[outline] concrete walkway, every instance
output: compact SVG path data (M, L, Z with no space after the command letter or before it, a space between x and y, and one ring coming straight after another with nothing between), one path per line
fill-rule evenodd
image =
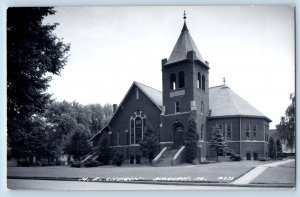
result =
M231 184L235 184L239 185L248 184L256 178L261 174L267 169L271 167L275 167L281 165L292 162L295 160L293 159L289 159L287 160L276 162L260 165L256 167L255 168L231 183Z

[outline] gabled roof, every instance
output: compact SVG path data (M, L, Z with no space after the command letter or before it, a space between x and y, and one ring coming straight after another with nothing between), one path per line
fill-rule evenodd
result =
M187 56L187 52L193 50L196 54L196 58L202 62L205 63L202 57L202 56L196 46L190 34L185 22L180 35L170 56L166 64L166 65L169 64L187 59L186 54Z
M259 111L245 100L238 95L227 86L225 85L220 85L222 86L211 87L209 90L209 107L211 111L210 117L231 116L245 116L264 117L268 119L269 120L266 116Z
M104 127L98 132L89 140L91 140L99 134L101 134L109 125L114 118L117 113L119 112L120 108L124 102L130 92L134 86L138 87L158 108L160 110L162 110L162 92L160 91L145 85L141 83L137 82L134 81L132 84L124 97L116 110L113 114L111 118L105 127Z
M142 84L138 82L134 82L134 84L136 84L143 93L149 97L149 99L153 101L156 106L158 106L159 109L162 110L162 92L146 85Z

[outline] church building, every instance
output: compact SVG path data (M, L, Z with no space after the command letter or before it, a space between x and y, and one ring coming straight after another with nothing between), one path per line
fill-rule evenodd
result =
M91 138L94 146L98 146L105 139L111 148L122 152L125 158L125 163L136 164L142 163L143 160L139 143L142 139L146 128L147 122L150 122L160 142L160 150L162 154L166 154L172 158L184 153L185 136L187 129L187 121L193 112L197 125L197 129L199 153L199 161L204 161L215 157L215 153L210 150L208 141L209 142L213 128L218 127L222 132L225 140L231 150L246 159L251 160L255 160L261 157L267 157L268 153L268 140L269 124L271 120L238 95L226 85L224 79L224 84L214 87L209 87L209 63L203 59L192 38L186 24L186 17L184 14L184 23L179 37L169 59L162 59L162 92L140 83L134 81L119 106L114 105L114 114L106 126Z

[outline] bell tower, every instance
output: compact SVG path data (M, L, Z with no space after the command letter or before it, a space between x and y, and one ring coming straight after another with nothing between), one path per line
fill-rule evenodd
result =
M163 107L163 111L161 115L161 123L160 138L162 143L171 143L173 148L178 148L184 144L185 136L187 129L187 121L193 112L197 125L197 131L199 138L199 143L204 143L206 138L206 122L209 111L209 67L208 62L204 61L190 34L186 24L186 15L184 11L184 23L179 37L169 58L169 59L162 59L162 73Z

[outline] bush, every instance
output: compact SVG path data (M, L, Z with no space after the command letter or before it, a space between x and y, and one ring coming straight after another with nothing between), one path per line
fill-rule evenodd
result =
M241 161L242 159L242 158L239 154L232 152L230 154L230 159L233 161Z
M30 162L26 160L20 160L22 161L18 161L17 164L19 167L25 167L32 166Z
M59 160L57 160L56 162L55 160L55 165L58 166L62 166L63 164L63 162Z
M72 167L80 168L81 166L81 162L79 161L71 161L70 164L71 168Z
M264 157L259 157L258 160L261 161L269 161L271 159Z
M124 160L123 155L121 152L116 152L114 155L112 163L114 165L121 166Z
M97 161L93 160L88 160L84 163L84 167L96 167L100 165L101 164Z

